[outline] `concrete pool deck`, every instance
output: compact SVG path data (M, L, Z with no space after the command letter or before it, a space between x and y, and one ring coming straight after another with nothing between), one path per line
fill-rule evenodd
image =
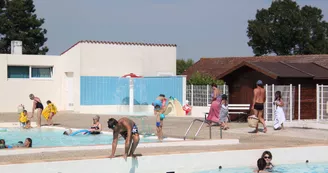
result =
M240 144L234 145L206 146L173 146L143 147L139 146L136 151L136 154L141 155L153 155L172 154L185 153L204 152L217 151L234 150L257 149L275 148L282 147L316 146L321 146L328 145L328 135L327 130L312 129L292 128L291 127L281 131L274 131L271 127L266 134L262 133L255 134L247 133L253 129L248 127L247 123L231 123L229 130L223 132L223 139L239 139ZM109 156L110 152L110 145L105 145L108 147L104 149L91 150L65 151L33 153L16 155L0 155L0 164L26 163L29 162L52 161L69 160L104 158ZM91 125L93 115L79 114L65 112L61 112L54 117L54 122L60 124L56 126L76 128L86 128ZM165 136L175 138L183 138L184 135L191 122L195 118L191 117L167 117L164 121L164 126L163 130ZM0 113L0 123L13 122L17 121L18 117L16 113ZM200 141L209 139L209 134L208 127L204 126L196 139ZM119 118L123 116L100 115L101 119L100 120L105 131L109 131L106 126L106 122L110 117ZM155 121L154 117L149 117L143 121L145 124L149 124L152 132L155 132ZM219 127L212 127L212 139L219 139ZM190 139L194 135L200 125L199 123L195 123L188 136ZM140 117L139 118L133 117L138 126L140 131L143 129ZM123 149L118 148L116 154L117 156L122 155Z

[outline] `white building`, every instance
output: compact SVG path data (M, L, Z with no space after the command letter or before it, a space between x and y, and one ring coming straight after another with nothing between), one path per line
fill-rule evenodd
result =
M143 76L176 75L176 45L172 44L154 44L138 43L116 42L88 41L79 41L59 56L35 55L0 54L0 69L2 69L2 73L0 73L0 96L2 100L0 106L0 112L16 112L18 104L24 104L27 110L31 111L32 102L28 96L31 93L40 98L44 105L47 100L53 101L60 110L71 110L77 112L91 112L95 111L88 108L84 108L80 104L80 82L81 76L122 76L129 73L133 73Z

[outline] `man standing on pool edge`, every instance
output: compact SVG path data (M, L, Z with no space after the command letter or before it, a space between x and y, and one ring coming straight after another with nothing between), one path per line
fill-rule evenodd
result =
M137 157L134 154L134 152L137 147L139 142L140 137L139 139L138 129L136 125L133 121L125 117L120 119L118 121L114 118L110 118L107 123L108 123L108 128L112 129L113 130L113 134L112 149L111 154L109 158L111 158L115 157L115 153L116 151L119 134L125 139L125 151L123 156L126 161L127 156Z

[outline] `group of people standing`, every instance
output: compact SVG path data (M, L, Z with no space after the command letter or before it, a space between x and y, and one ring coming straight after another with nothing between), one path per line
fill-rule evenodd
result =
M214 125L218 124L225 130L229 128L227 123L229 114L227 97L225 94L221 94L221 91L218 89L216 84L212 84L211 104L210 109L207 120L210 125ZM252 111L264 128L263 131L265 134L267 131L267 127L264 118L264 104L266 100L266 93L263 82L259 79L256 83L256 87L253 91L253 99L251 109L251 113ZM283 109L284 103L281 95L281 91L275 91L275 99L273 103L275 107L275 112L274 129L277 130L283 129L283 124L286 120L285 115ZM255 128L254 133L258 133L258 123Z
M228 124L228 104L227 95L223 94L220 93L222 92L218 89L216 84L212 84L212 89L213 91L211 95L211 104L209 113L207 119L209 125L219 125L225 130L229 129Z
M19 122L20 122L21 127L26 127L30 128L30 118L31 120L34 116L34 112L36 111L37 117L37 127L41 127L41 114L47 121L48 125L53 125L53 123L52 119L55 115L57 112L57 107L49 100L45 103L47 103L47 105L45 109L40 98L35 96L33 95L35 94L30 94L29 97L33 102L31 116L28 116L27 112L23 106L23 108L22 112L20 112Z

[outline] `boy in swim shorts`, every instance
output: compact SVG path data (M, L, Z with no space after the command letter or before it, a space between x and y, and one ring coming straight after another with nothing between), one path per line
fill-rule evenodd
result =
M154 113L156 117L156 128L158 139L161 142L163 139L163 133L162 129L163 125L163 120L165 117L163 113L164 113L164 111L166 99L164 94L160 94L156 99L154 103L153 102L154 108Z

